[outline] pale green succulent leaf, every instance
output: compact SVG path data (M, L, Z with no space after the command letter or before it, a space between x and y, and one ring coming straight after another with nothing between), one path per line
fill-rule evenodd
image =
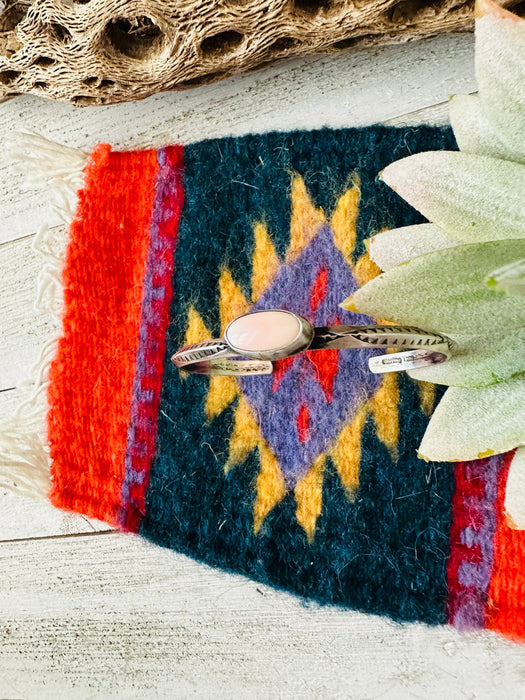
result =
M467 243L525 237L525 165L488 157L458 152L439 151L419 153L392 163L382 173L382 179L399 194L453 239Z
M507 518L507 523L512 528L525 530L525 447L521 447L516 450L510 465L505 490L504 508Z
M396 266L420 255L457 245L459 244L449 237L438 227L432 224L421 224L388 230L378 234L369 239L369 256L384 272Z
M503 266L491 272L486 280L486 284L491 288L497 291L502 291L510 295L525 296L525 259L521 259Z
M417 257L378 276L356 291L342 306L377 318L453 334L483 334L516 328L525 325L525 297L508 295L489 289L484 279L495 268L525 257L525 240L508 240L456 246Z
M525 327L477 336L453 336L452 338L456 343L452 357L448 360L442 363L409 371L410 376L418 380L451 386L478 388L503 381L516 374L525 373Z
M499 139L516 154L523 154L525 141L525 20L516 15L496 7L489 3L484 3L478 12L476 23L475 42L476 77L483 109Z
M484 112L482 104L478 95L456 95L449 102L449 113L452 126L459 147L462 152L525 163L525 140L520 150L516 150L507 146L501 139Z
M525 443L525 375L518 375L504 382L481 388L470 388L452 387L448 389L438 405L428 425L418 452L423 458L436 461L472 460L493 454L503 453Z

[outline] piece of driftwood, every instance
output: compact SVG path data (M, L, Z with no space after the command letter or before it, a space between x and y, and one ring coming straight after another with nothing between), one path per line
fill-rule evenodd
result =
M160 91L187 88L212 82L239 72L248 71L287 57L404 41L447 31L470 30L473 25L473 0L70 0L0 0L0 97L22 93L33 93L82 105L106 104L139 99ZM514 7L520 3L513 0L499 0L503 6Z

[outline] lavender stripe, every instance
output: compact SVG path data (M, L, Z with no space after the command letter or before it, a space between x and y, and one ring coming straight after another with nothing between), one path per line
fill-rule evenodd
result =
M465 474L470 481L478 479L483 480L485 485L483 497L477 500L471 498L465 499L465 506L479 518L480 526L470 525L460 532L461 541L469 549L477 545L480 549L481 559L478 563L466 561L458 567L458 582L463 588L461 605L454 615L453 623L459 630L469 630L483 628L485 620L485 608L494 560L494 546L493 542L496 529L496 520L495 505L498 488L498 479L505 455L497 455L485 460L477 460L465 465Z
M458 572L458 579L461 584L466 587L472 586L481 591L487 590L490 581L491 567L485 558L483 561L478 564L467 562L462 563Z
M483 607L478 605L476 600L469 598L456 613L454 620L454 626L461 631L466 631L485 628L484 627L485 616Z
M176 193L179 186L179 176L178 169L170 164L167 158L165 149L161 149L156 153L159 166L150 232L150 245L148 253L144 282L144 293L141 312L141 323L139 333L139 344L136 360L136 371L134 380L125 461L125 473L122 485L122 506L119 521L124 525L126 514L126 505L131 502L130 487L137 484L142 484L146 476L144 472L134 469L133 457L145 457L148 452L148 444L139 438L142 429L151 430L151 426L145 423L140 409L155 402L155 391L144 389L142 384L155 368L155 362L151 360L151 354L159 351L158 344L150 335L149 329L159 324L161 320L161 315L153 302L166 299L167 287L158 285L158 281L169 272L169 263L163 255L166 250L174 248L172 236L165 233L163 227L159 225L169 220L173 215L172 209L164 205L165 199ZM154 287L154 279L158 280Z

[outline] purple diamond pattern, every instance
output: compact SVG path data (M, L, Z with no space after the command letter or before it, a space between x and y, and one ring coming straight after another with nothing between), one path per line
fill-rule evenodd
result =
M277 383L275 376L257 376L240 379L241 388L251 407L264 437L278 460L288 489L293 489L319 456L330 449L343 427L352 420L358 408L379 386L382 378L371 373L367 363L369 357L379 351L365 349L338 351L332 394L328 396L321 383L316 366L310 357L329 350L298 354ZM368 324L374 321L368 317L339 309L339 302L358 288L351 269L335 246L331 227L325 223L296 261L283 266L270 286L251 309L256 310L277 308L290 310L308 319L317 327L336 324ZM309 422L307 436L301 435L301 407L306 407ZM322 299L312 294L321 275L324 282Z

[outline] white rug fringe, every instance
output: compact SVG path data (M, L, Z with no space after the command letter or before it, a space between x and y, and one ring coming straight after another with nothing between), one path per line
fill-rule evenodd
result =
M54 337L42 349L40 355L20 388L26 396L11 418L0 425L0 488L9 489L21 494L38 498L46 498L50 484L50 463L46 429L48 370L55 353L57 337ZM83 170L90 156L79 150L60 145L32 132L18 132L5 145L10 156L25 174L26 183L32 187L50 186L52 209L68 227L75 214L78 189L83 185ZM42 255L44 265L39 275L36 293L35 306L40 313L51 316L56 322L56 336L59 332L62 301L61 269L67 238L62 229L43 226L35 237L32 248Z

